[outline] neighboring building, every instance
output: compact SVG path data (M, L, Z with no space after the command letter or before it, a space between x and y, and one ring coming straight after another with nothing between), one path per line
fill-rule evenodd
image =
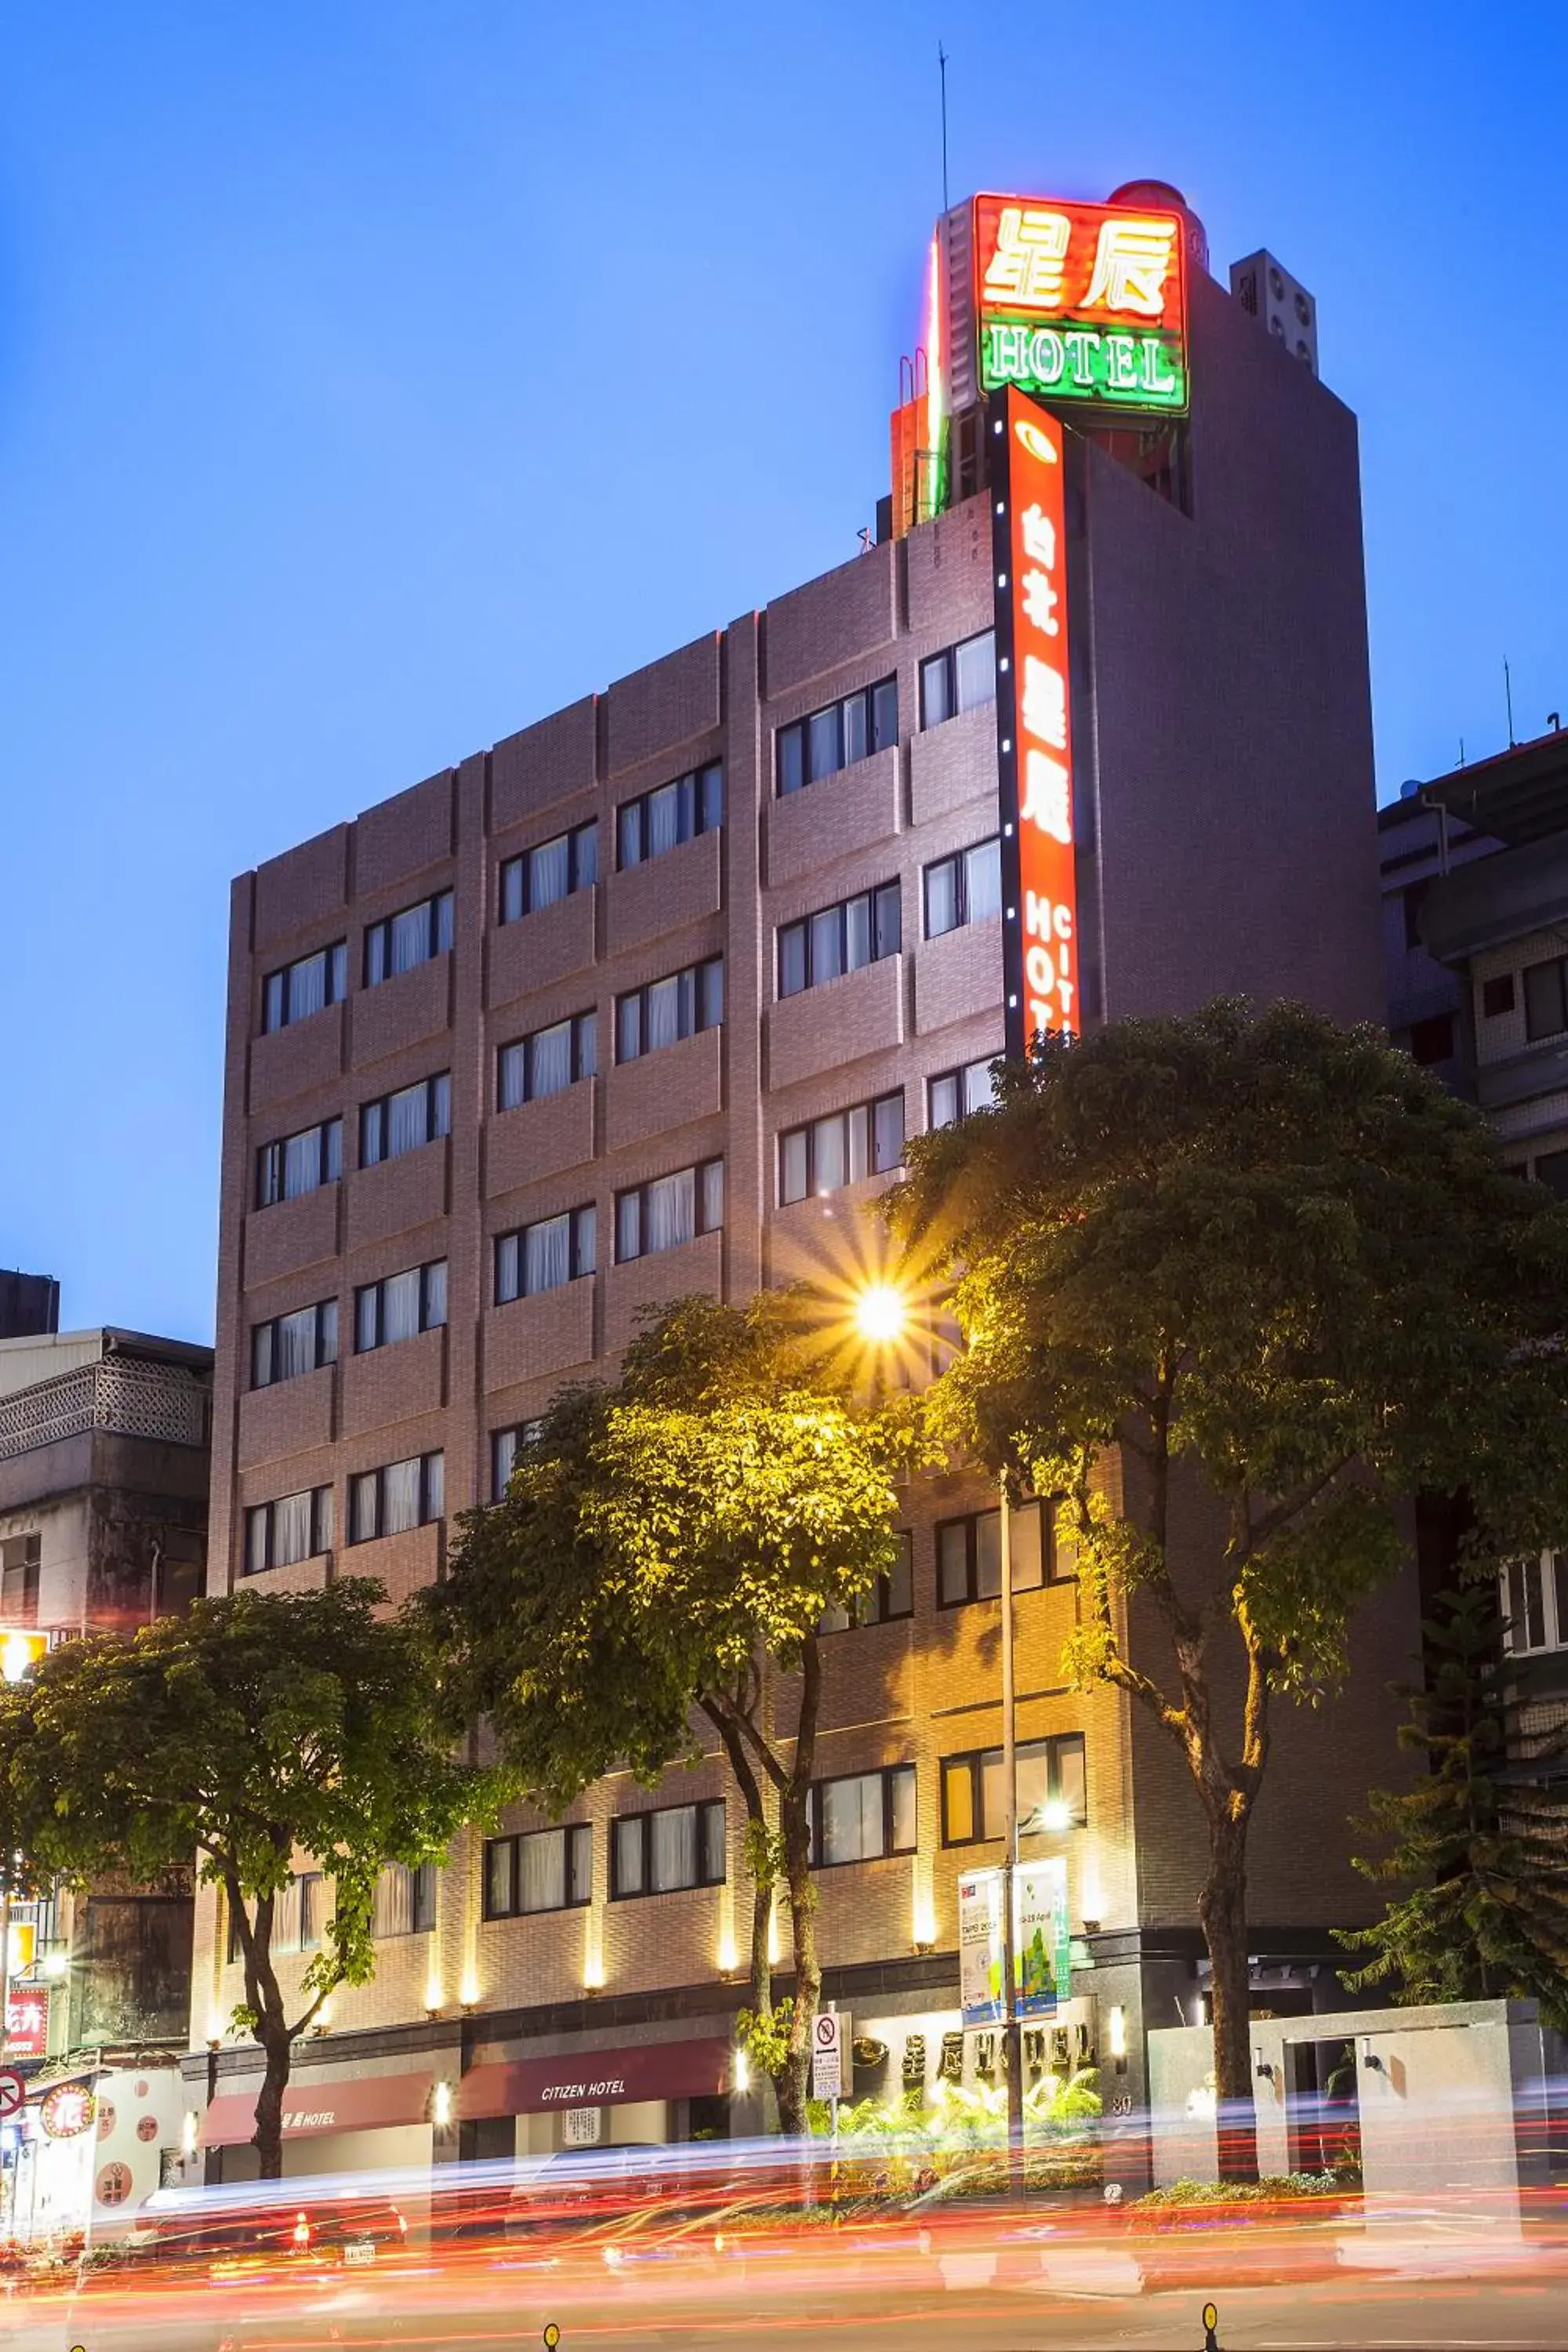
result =
M873 1247L859 1213L894 1176L906 1138L983 1096L1004 1023L992 522L974 410L952 421L960 502L849 562L240 877L232 896L210 1588L309 1589L351 1570L379 1577L395 1602L442 1574L456 1515L500 1492L517 1439L561 1382L610 1370L647 1304L704 1288L736 1299L805 1271L849 1275ZM1341 1018L1375 1017L1383 1006L1356 428L1344 405L1196 265L1190 278L1191 416L1152 436L1089 420L1068 439L1066 509L1081 992L1086 1019L1194 1008L1222 992L1301 998ZM652 1795L614 1776L556 1825L520 1810L495 1840L464 1839L441 1874L387 1874L376 1981L336 1997L331 2032L299 2049L285 2150L299 2169L559 2145L564 2105L611 2137L679 2137L750 2117L729 2057L746 1922L741 1812L716 1757ZM961 1866L998 1859L994 1496L963 1475L924 1486L910 1508L906 1567L827 1647L819 1927L827 1989L886 2056L856 2074L858 2093L932 2075L957 2020L955 1882ZM1033 2061L1127 2044L1126 2090L1142 2094L1143 2023L1201 2005L1202 1820L1179 1760L1114 1692L1062 1689L1057 1663L1076 1604L1046 1527L1024 1517L1019 1724L1027 1784L1073 1822L1029 1849L1067 1853L1076 1966L1072 1999ZM1366 1611L1343 1705L1281 1715L1249 1866L1258 2000L1280 2010L1331 1997L1331 1927L1376 1906L1347 1861L1345 1819L1398 1769L1386 1690L1416 1643L1410 1594L1391 1591ZM257 2054L220 2043L238 1988L216 1895L201 1892L189 2086L215 2171L246 2168ZM322 1895L306 1880L291 1926L305 1966ZM907 522L921 511L919 415L906 423Z
M52 1334L58 1330L59 1296L58 1282L50 1276L5 1270L0 1272L0 1340Z
M130 1632L188 1603L201 1591L205 1563L213 1351L112 1328L56 1334L52 1297L47 1328L0 1341L0 1671L16 1679L55 1641L88 1633ZM103 2219L158 2186L160 2150L177 2155L179 2106L147 2084L186 2039L190 1999L193 1899L189 1884L153 1891L100 1881L83 1893L13 1906L6 2059L27 2073L88 2084L118 2055L132 2062L141 2088L125 2090L126 2147L103 2145L99 2170L84 2172L77 2149L56 2148L39 2089L19 2122L0 2128L0 2235L82 2225L88 2212L82 2183L104 2182ZM134 2137L133 2099L160 2117L161 2141Z

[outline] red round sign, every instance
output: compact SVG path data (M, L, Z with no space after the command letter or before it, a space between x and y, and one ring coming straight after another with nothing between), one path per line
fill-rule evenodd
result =
M0 2119L9 2118L21 2111L26 2100L26 2080L16 2069L6 2068L0 2071Z
M95 2189L97 2202L111 2208L122 2204L132 2192L132 2179L130 2168L122 2162L111 2162L104 2167L98 2174Z

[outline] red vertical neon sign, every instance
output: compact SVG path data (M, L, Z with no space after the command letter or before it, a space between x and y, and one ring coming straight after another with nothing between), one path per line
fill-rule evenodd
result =
M994 398L990 412L998 676L997 720L1003 851L1005 1038L1008 1055L1022 1056L1037 1032L1079 1033L1071 709L1066 566L1063 428L1058 420L1011 388Z

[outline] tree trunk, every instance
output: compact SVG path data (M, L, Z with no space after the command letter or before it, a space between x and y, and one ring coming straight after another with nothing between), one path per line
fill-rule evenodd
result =
M804 2140L810 2128L807 2113L813 2024L820 2000L821 1977L815 1931L815 1890L810 1877L806 1787L795 1776L781 1809L784 1872L790 1909L795 1967L795 1985L788 2053L773 2080L783 2129L788 2135Z
M1246 1865L1247 1814L1235 1811L1233 1801L1210 1812L1210 1863L1199 1898L1199 1915L1212 1966L1212 2007L1219 2178L1247 2182L1258 2178L1256 2128L1249 2028L1250 2023Z
M260 2179L270 2180L282 2179L281 2122L283 2095L289 2081L292 2038L288 2032L262 2026L257 2035L264 2052L265 2068L262 2086L256 2101L253 2143L258 2153Z

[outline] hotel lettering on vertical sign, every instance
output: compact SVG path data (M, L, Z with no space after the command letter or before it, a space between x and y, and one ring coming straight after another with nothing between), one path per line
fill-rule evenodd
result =
M1080 1033L1064 488L1065 438L1061 423L1011 388L992 397L988 416L994 572L999 793L1002 821L1005 1049L1010 1059L1023 1056L1036 1033Z

